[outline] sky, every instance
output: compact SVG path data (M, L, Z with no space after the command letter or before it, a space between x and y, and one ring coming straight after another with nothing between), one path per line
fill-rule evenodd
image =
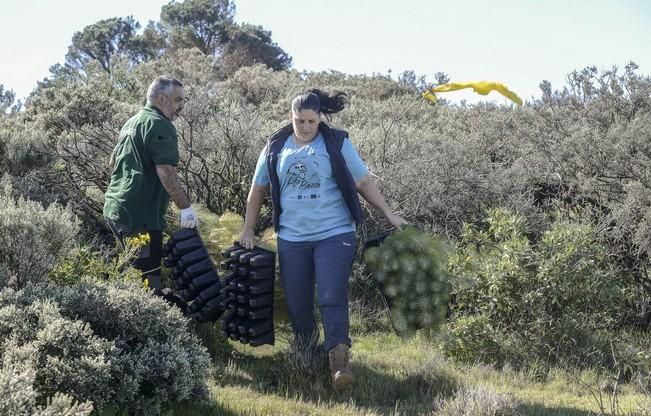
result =
M631 60L639 64L639 73L651 75L651 0L400 0L235 0L236 10L235 21L259 25L272 32L272 39L293 58L293 69L313 71L334 70L350 74L390 74L395 78L404 70L412 70L433 82L435 73L444 72L454 81L492 80L504 83L525 100L540 97L539 82L549 80L555 89L561 89L569 72L589 66L606 69L616 66L622 68ZM161 7L170 0L0 0L0 84L15 91L18 97L26 97L40 80L48 76L50 66L63 61L74 33L101 19L132 16L144 27L149 20L159 20ZM495 92L483 97L466 90L445 94L447 99L472 103L480 100L507 103L506 99Z

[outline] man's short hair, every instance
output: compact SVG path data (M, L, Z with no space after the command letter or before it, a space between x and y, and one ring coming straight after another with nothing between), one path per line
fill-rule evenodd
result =
M183 87L183 84L178 80L172 77L168 76L158 76L150 85L147 92L147 102L151 104L155 101L157 96L162 93L169 94L174 87Z

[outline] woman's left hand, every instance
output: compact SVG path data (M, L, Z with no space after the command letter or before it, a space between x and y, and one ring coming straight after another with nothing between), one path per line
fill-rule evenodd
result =
M398 229L402 227L404 225L408 225L407 221L398 215L392 212L386 216L386 217L389 222L396 228Z

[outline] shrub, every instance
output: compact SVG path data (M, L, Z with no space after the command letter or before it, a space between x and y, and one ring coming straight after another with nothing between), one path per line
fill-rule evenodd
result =
M4 306L0 310L3 319L0 325L0 332L5 340L0 350L5 364L16 366L28 364L34 369L38 385L36 389L41 397L49 397L59 392L69 394L78 399L89 400L97 404L106 403L111 397L108 389L104 388L111 380L111 361L117 358L118 350L108 341L94 336L88 324L81 321L63 317L58 307L54 302L41 298L28 305L12 305ZM18 298L22 300L19 293Z
M600 328L612 328L619 324L630 307L631 287L626 275L619 272L607 255L606 247L597 241L595 232L591 224L580 217L578 212L568 212L557 215L550 229L545 232L536 247L537 272L535 278L535 289L531 301L536 312L547 316L550 321L565 315L576 321L577 327Z
M24 287L29 283L35 283L41 281L46 272L54 263L71 245L79 230L78 222L72 212L57 205L53 204L46 208L35 202L26 200L21 197L14 197L9 179L6 175L0 182L0 288L7 286L18 289Z
M485 315L470 315L466 316L462 316L448 324L443 333L442 342L442 347L446 355L462 362L472 364L478 361L500 365L504 360L506 356L505 346L503 340Z
M487 356L486 352L498 352L509 347L500 340L501 349L487 348L486 341L480 342L483 329L475 323L482 321L495 332L509 335L490 339L509 339L510 347L518 349L518 354L511 354L511 361L517 356L541 359L547 362L569 361L581 365L603 362L609 356L606 340L601 338L599 331L615 328L623 321L632 298L632 282L608 261L605 248L597 242L593 227L576 212L558 212L550 225L537 242L530 243L524 219L503 209L490 210L484 227L464 227L464 233L455 253L450 256L450 271L454 276L452 310L454 314L451 335L459 338L456 343L448 343L448 354L468 362L476 359L491 362L499 361L499 356Z
M135 282L141 281L141 272L133 267L131 263L137 249L134 243L128 242L126 251L118 246L111 252L103 252L89 245L74 247L53 266L48 273L48 278L59 285L70 285L86 279L117 280L129 280Z
M452 306L454 312L460 315L484 313L490 321L508 325L517 321L517 314L528 307L522 303L527 300L520 296L527 291L527 285L531 282L532 249L526 235L525 223L522 218L503 210L497 209L488 212L485 223L477 227L464 225L462 236L456 250L449 258L449 271L454 276L452 294L454 298Z
M14 176L22 177L33 170L38 169L46 165L49 159L43 149L42 139L37 128L16 117L7 119L3 119L0 115L0 170Z
M37 394L33 387L35 379L35 373L33 369L29 368L22 369L12 366L4 366L0 371L0 396L2 399L0 402L0 415L15 416L57 416L61 415L72 416L86 416L91 414L93 410L93 405L89 402L75 403L73 398L63 394L57 393L47 400L47 406L41 406L37 405Z
M449 400L439 402L440 412L439 414L443 416L491 416L495 415L506 416L515 416L522 415L518 401L509 394L496 393L482 386L477 387L468 387L458 390L453 398Z
M647 346L644 350L622 340L618 344L613 350L615 357L616 365L611 369L612 377L616 380L634 380L639 390L647 395L651 394L651 353Z
M178 309L170 307L161 299L147 294L137 285L128 283L85 281L72 286L60 287L54 285L29 287L18 291L6 289L0 293L0 326L1 352L5 362L32 367L36 374L34 387L40 402L57 392L70 395L79 400L92 400L97 408L101 409L109 405L138 414L159 412L165 403L205 397L205 381L210 363L206 351L189 331L187 321Z

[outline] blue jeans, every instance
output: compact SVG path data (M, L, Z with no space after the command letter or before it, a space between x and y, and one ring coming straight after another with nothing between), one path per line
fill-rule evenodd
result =
M286 303L295 337L297 342L306 342L319 339L314 314L314 290L316 285L318 304L324 329L325 339L324 347L327 352L338 344L352 345L349 335L348 283L355 254L355 232L350 232L337 235L315 242L291 242L278 238L278 250L280 270Z

